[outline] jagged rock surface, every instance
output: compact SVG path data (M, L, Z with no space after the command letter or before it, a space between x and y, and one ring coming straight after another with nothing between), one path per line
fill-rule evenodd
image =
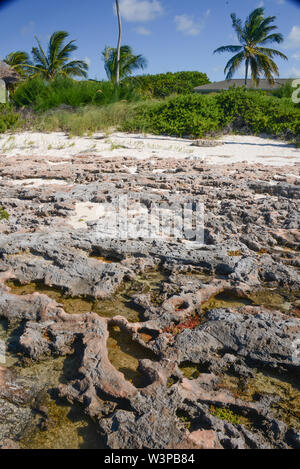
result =
M73 378L58 387L58 393L70 402L79 402L88 414L96 420L109 448L299 448L300 436L298 430L280 420L269 410L273 399L265 395L250 402L221 387L222 377L228 373L242 380L253 378L257 369L269 371L284 379L299 378L300 365L297 344L300 332L299 305L300 276L299 243L299 166L280 167L240 164L212 168L200 162L156 159L152 161L116 158L104 160L99 157L79 156L63 164L49 165L49 158L0 158L0 202L10 214L9 220L1 220L0 230L0 316L12 324L21 324L17 345L19 354L36 361L76 353L78 365ZM99 237L99 231L104 229L98 219L81 219L77 204L84 204L88 214L97 204L107 204L114 198L126 194L133 203L140 201L147 207L156 202L188 203L195 200L205 205L205 248L200 248L180 240L124 240ZM111 298L127 283L138 281L140 276L155 268L166 275L156 296L146 288L131 295L131 302L142 311L140 321L132 324L116 310L115 317L101 317L93 312L78 315L66 313L61 305L42 293L18 296L4 282L14 279L23 284L35 282L60 289L72 297L81 296L95 300ZM34 422L34 401L42 389L20 379L4 366L0 371L0 447L15 447L28 425ZM138 388L110 363L107 347L110 327L117 327L134 342L151 351L156 360L140 359L139 370L144 378L143 385ZM202 306L224 291L250 302L238 307L213 305L202 311ZM212 413L211 406L224 408L257 423L251 426L224 420ZM185 378L180 366L186 362L196 364L201 372L195 380ZM38 186L19 185L17 181L37 178L55 180ZM285 301L272 304L272 293L285 292ZM253 302L253 295L268 291L269 300ZM130 173L131 166L135 168L135 174Z

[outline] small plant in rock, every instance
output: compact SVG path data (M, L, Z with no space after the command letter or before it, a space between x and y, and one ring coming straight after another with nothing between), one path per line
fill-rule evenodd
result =
M3 220L9 220L10 215L8 215L10 214L6 211L0 206L0 221Z
M197 314L195 313L189 317L184 321L178 324L174 324L165 328L162 332L167 333L174 335L175 336L181 333L182 332L186 329L191 330L195 329L201 322L201 317Z
M233 424L237 425L241 424L241 417L233 413L230 409L224 408L217 408L213 406L210 406L210 413L218 418L222 420L225 420Z

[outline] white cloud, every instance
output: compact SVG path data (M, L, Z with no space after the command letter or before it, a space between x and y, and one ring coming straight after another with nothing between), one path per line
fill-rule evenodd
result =
M84 60L89 67L91 66L91 59L89 57L85 57Z
M31 21L25 25L21 28L21 33L23 36L27 36L32 34L34 32L35 26L35 22L33 21Z
M192 36L196 36L199 35L202 30L204 26L203 22L201 21L196 21L193 17L186 14L181 15L175 16L175 21L178 32L179 31L186 35Z
M289 49L295 49L300 48L300 26L296 25L294 25L291 30L285 42L285 47Z
M163 13L163 8L160 1L156 0L120 0L120 8L122 16L125 20L133 22L144 22L152 20Z
M300 77L300 68L293 67L290 71L290 78L296 78Z
M292 57L292 58L296 60L300 60L300 52L297 52L293 54Z
M140 35L147 36L151 35L151 31L148 29L142 26L138 26L140 27L135 28L135 32Z

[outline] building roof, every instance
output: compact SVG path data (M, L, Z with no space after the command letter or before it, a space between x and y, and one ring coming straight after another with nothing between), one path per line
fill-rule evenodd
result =
M19 80L19 76L17 72L4 62L0 60L0 79L4 80L7 83L14 83L18 81Z
M204 85L194 88L194 91L200 93L219 92L225 90L227 90L232 87L241 87L245 86L245 79L232 79L230 80L225 80ZM254 81L249 79L247 82L247 88L252 89L260 89L266 91L272 91L279 88L286 83L293 79L283 79L279 78L275 80L274 85L270 84L267 79L261 79L257 87L255 85Z

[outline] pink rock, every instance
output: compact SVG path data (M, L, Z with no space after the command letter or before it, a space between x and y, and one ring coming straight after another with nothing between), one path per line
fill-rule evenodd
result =
M190 434L188 438L190 440L195 444L202 449L209 449L207 450L216 449L223 449L220 444L214 431L210 430L198 430L191 433Z

